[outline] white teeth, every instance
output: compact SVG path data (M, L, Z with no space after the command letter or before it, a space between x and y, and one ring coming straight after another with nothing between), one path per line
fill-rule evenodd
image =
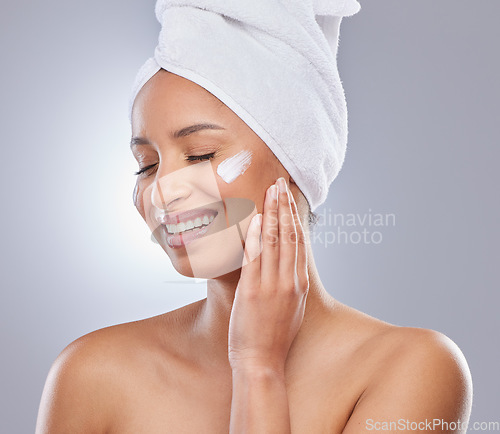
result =
M190 220L186 222L181 222L177 224L166 224L167 232L171 234L175 234L208 225L213 221L215 216L211 215L209 218L206 214L202 218L198 217L193 220Z

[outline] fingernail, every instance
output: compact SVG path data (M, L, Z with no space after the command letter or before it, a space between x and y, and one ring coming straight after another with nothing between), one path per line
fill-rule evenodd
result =
M282 177L280 177L277 181L278 186L281 193L286 193L287 189L286 182L284 178Z
M262 223L262 213L261 215L260 213L255 216L255 222L258 227L261 227Z
M276 200L278 194L277 193L278 187L275 185L273 185L269 187L269 191L270 197L274 200Z

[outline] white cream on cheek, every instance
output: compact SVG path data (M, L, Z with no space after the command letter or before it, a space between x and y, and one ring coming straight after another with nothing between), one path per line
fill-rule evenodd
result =
M231 183L244 173L247 170L251 163L251 159L252 155L251 151L246 150L242 150L233 156L226 159L218 165L217 170L217 174L227 183Z

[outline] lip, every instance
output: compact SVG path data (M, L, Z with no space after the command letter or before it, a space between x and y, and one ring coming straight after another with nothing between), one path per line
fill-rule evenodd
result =
M174 248L178 248L183 247L206 234L210 225L199 229L195 229L190 231L186 233L174 234L168 234L167 232L166 239L169 247ZM167 231L166 230L165 226L162 227Z

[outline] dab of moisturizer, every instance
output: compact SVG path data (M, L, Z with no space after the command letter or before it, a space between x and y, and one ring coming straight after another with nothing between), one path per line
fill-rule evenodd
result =
M251 159L252 153L247 150L242 150L233 156L226 159L218 165L217 169L217 173L227 184L232 182L241 175L247 170L251 163Z

